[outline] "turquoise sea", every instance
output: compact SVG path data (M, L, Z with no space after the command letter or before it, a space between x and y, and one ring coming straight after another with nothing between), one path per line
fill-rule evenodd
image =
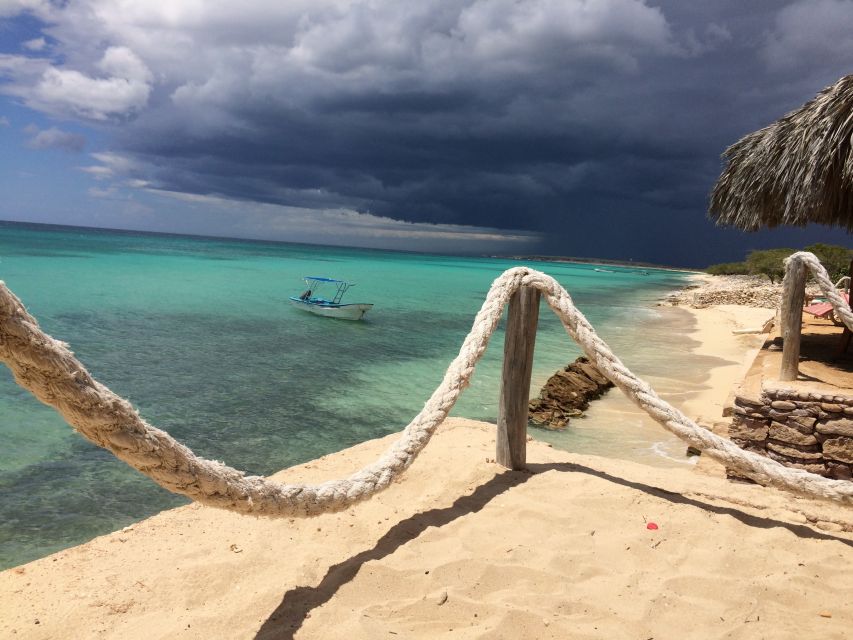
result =
M403 428L421 408L459 348L494 277L520 262L505 259L454 257L278 243L132 233L0 222L0 277L18 295L48 333L66 342L97 379L131 401L149 422L169 432L202 456L220 460L253 474L266 474ZM0 568L16 565L118 528L186 500L169 493L73 432L57 414L16 385L6 367L0 369ZM585 264L537 262L530 265L555 277L570 291L576 303L627 364L641 373L661 373L674 352L690 352L686 315L662 319L653 302L683 283L685 276L676 272L613 267L606 273ZM348 300L376 303L364 322L344 322L312 316L288 306L287 297L303 290L303 275L323 275L357 282ZM666 464L666 457L657 455L670 439L663 431L638 438L627 424L624 443L569 432L542 435L561 447L602 455L619 455ZM496 420L502 337L498 334L453 414L488 421ZM580 354L551 312L543 306L536 346L534 386Z

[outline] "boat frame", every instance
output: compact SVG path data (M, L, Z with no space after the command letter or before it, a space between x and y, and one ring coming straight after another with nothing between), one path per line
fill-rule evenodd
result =
M343 296L355 283L318 276L307 276L303 278L309 289L301 296L290 296L289 300L293 306L316 315L327 317L350 320L361 320L368 311L374 306L370 303L342 303ZM329 300L314 293L325 285L330 285L334 287L334 293Z

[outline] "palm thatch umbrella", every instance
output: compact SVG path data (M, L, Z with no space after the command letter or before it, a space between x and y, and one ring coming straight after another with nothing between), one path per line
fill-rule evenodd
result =
M727 166L718 180L711 195L709 215L721 225L731 225L749 231L782 225L804 226L813 223L844 227L848 232L853 230L853 118L853 75L848 75L822 91L814 99L767 127L746 136L727 149L723 156L727 161Z

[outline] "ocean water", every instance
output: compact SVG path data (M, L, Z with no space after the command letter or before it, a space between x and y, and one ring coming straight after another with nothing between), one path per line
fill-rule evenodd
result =
M301 245L116 232L0 222L0 278L18 295L46 332L66 342L97 379L131 401L151 424L163 428L204 457L217 459L253 474L266 474L403 428L422 407L462 343L492 281L504 270L521 263L503 259L454 257ZM78 435L54 412L16 385L8 369L0 369L0 568L16 565L118 528L187 500L169 493ZM655 309L654 301L683 283L685 275L667 271L609 267L610 272L596 271L593 265L536 262L530 265L558 278L599 332L629 366L680 395L702 384L698 370L713 363L690 360L689 314ZM597 431L594 424L543 437L566 449L664 464L679 462L676 441L658 428L651 429L626 421ZM344 322L317 317L290 307L287 297L303 290L303 275L323 275L357 282L347 301L376 303L364 322ZM503 333L494 340L452 415L496 421ZM536 343L534 387L581 353L544 304ZM674 354L684 356L683 365L673 366Z

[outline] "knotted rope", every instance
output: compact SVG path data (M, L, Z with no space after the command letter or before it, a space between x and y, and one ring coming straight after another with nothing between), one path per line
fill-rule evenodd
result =
M384 489L413 462L466 387L511 295L521 286L536 287L567 330L601 372L666 429L714 459L763 484L789 489L798 493L853 504L853 482L827 479L801 470L787 468L766 457L746 451L703 428L659 398L652 388L624 366L574 305L568 292L555 280L543 273L522 267L508 270L495 280L456 358L452 361L440 385L398 439L378 460L344 479L317 484L282 484L257 476L248 476L219 462L200 458L165 432L146 423L129 403L95 380L65 345L41 331L36 320L28 314L20 300L0 281L0 358L12 371L18 383L61 414L84 437L106 449L165 488L205 504L242 513L278 517L308 516L341 510Z

